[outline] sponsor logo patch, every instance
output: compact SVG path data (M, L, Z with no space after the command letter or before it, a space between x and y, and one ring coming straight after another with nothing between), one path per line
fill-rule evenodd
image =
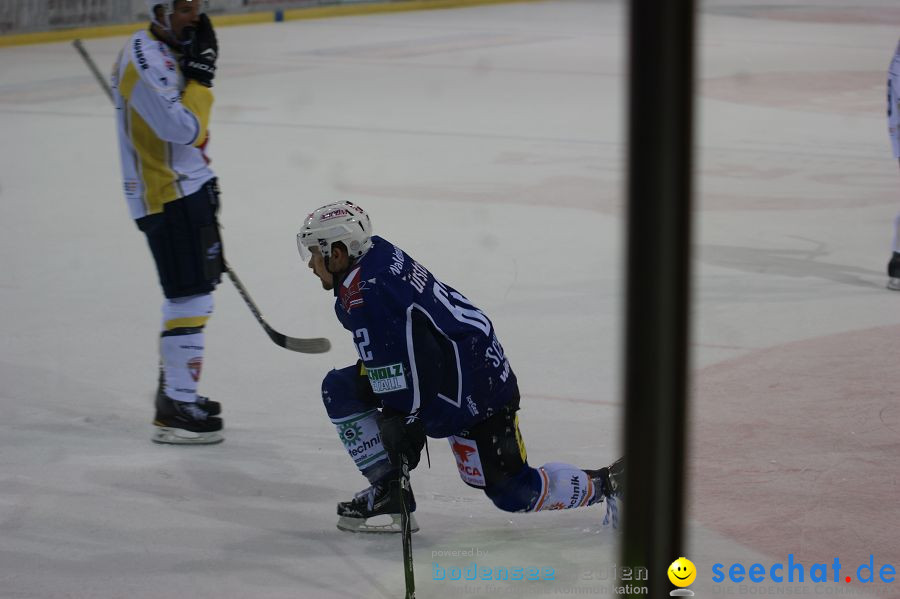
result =
M407 385L404 373L403 363L397 363L390 365L368 368L367 373L371 387L374 393L379 394L407 389Z
M479 409L478 411L477 405L470 395L466 397L466 401L469 411L474 416L479 414Z
M451 435L448 439L456 461L460 476L465 483L483 489L486 485L481 462L476 443L471 440Z
M187 361L187 366L192 378L196 382L198 382L200 377L203 363L203 357L194 357Z
M346 446L350 455L355 461L359 461L358 465L364 465L361 463L369 461L384 454L380 434L363 441L359 446Z
M390 267L390 271L396 276L400 276L402 272L405 260L403 252L398 247L394 247L392 258L392 263Z
M361 307L364 305L363 291L367 288L366 281L361 281L360 276L361 268L356 268L347 278L341 286L339 290L339 297L341 304L345 311L349 313L353 309Z
M344 445L348 448L357 444L361 435L363 434L362 430L357 423L353 422L338 425L338 433Z
M325 222L332 219L351 215L348 211L342 208L337 208L321 215L320 222Z
M587 488L582 488L579 476L572 476L570 479L570 483L572 487L572 493L569 502L568 508L573 508L579 506L584 501Z

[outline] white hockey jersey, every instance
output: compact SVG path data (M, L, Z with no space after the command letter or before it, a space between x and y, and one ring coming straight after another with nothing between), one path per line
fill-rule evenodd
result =
M164 204L195 192L214 175L205 152L208 140L208 126L213 100L212 90L192 80L185 80L179 69L177 57L168 46L154 37L148 30L135 32L120 54L111 80L117 112L119 146L125 196L133 219L161 212Z
M894 157L900 159L900 42L898 42L892 62L889 68L887 87L887 97L888 107L887 114L889 134L893 148Z

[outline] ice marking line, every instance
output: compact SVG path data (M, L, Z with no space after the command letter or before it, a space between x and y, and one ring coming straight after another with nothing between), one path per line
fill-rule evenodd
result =
M581 404L604 406L620 406L621 402L617 401L601 400L592 400L580 398L542 395L537 395L523 392L522 397L542 401L551 401Z
M316 125L301 123L265 122L219 119L217 123L242 126L291 129L396 134L400 135L453 137L465 139L488 139L567 144L614 148L622 148L621 142L569 138L535 137L514 135L467 133L344 126L340 125ZM59 110L32 110L0 107L0 114L72 117L104 119L108 120L111 116L106 112L100 114L82 113ZM820 152L816 152L813 148L804 146L803 154L805 158L830 158L839 159L844 162L855 160L869 162L873 160L873 155L855 155ZM764 154L759 148L739 148L724 146L705 146L705 150L711 153L722 152ZM786 151L773 147L764 151L767 156L780 155L797 158L797 150Z
M295 53L302 55L325 56L370 56L391 58L398 57L404 58L437 54L465 50L493 48L516 45L563 41L565 37L545 35L526 35L511 33L480 32L448 35L411 40L402 40L351 45L345 45L329 48L321 48Z
M778 6L770 3L762 6L711 7L703 10L704 13L743 18L822 24L840 24L845 25L854 24L858 25L869 24L878 25L900 21L900 9L893 7L866 6L862 7L837 7L831 8L803 6Z
M326 131L337 131L359 133L379 133L397 135L436 137L445 137L467 139L486 139L516 141L532 143L554 143L580 145L607 146L620 147L620 142L605 142L597 140L531 136L440 131L416 130L409 130L388 128L335 125L318 125L298 123L240 121L224 119L218 119L216 124L222 124L282 129L296 129ZM110 119L109 114L94 114L59 111L25 110L13 110L0 108L0 114L6 114L84 117Z
M744 346L724 345L720 344L698 343L693 343L691 347L697 347L717 349L737 350L742 351L751 351L756 350L761 348Z
M409 61L386 59L377 59L337 56L317 56L312 59L304 54L306 61L303 70L310 70L318 67L340 65L358 65L434 71L435 69L468 72L488 71L492 73L511 73L540 74L554 76L574 76L621 78L622 72L611 70L586 70L519 67L489 65L484 67L480 63L470 64L458 64L420 63ZM266 63L269 67L277 67L281 65L293 66L297 64L289 60L274 60ZM233 63L242 64L248 69L257 63ZM256 72L248 72L247 76L256 75ZM270 74L277 71L268 71L264 74ZM233 77L234 73L230 71L229 75Z

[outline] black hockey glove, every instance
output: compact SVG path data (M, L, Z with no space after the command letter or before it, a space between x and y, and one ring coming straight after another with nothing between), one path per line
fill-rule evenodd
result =
M382 443L393 466L400 467L402 463L402 458L405 457L410 471L414 469L419 462L421 452L425 444L425 431L424 426L418 414L389 413L385 411L379 425Z
M207 87L212 87L212 81L216 72L215 64L218 56L218 45L214 29L208 16L204 13L199 16L198 26L186 28L187 41L184 45L184 53L180 61L181 70L186 78L195 80Z

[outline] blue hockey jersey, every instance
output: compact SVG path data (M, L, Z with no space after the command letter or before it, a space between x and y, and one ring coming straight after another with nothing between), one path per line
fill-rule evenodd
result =
M358 354L365 367L372 390L386 409L409 414L418 411L428 436L445 437L467 429L483 420L518 394L516 380L489 318L461 294L439 280L402 250L381 237L373 236L371 249L354 264L335 288L335 311L344 328L352 333Z

